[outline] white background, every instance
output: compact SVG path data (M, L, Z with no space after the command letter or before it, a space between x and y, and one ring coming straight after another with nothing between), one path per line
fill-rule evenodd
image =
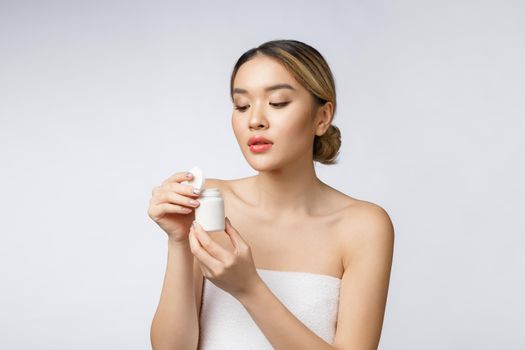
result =
M166 236L146 215L152 188L173 173L199 164L211 178L231 179L255 174L242 155L231 128L230 73L237 58L246 50L272 39L297 39L316 47L325 57L335 75L339 106L333 123L342 130L342 146L338 166L316 165L320 179L349 195L379 204L389 212L396 230L395 253L380 350L524 349L525 341L522 330L525 319L523 270L525 170L523 159L525 122L525 48L524 3L520 1L226 1L0 1L0 270L1 278L0 349L149 349L149 326L158 302L166 260Z

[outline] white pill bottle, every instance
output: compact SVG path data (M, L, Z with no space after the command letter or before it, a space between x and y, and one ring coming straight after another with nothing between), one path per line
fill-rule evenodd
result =
M195 210L195 221L199 223L205 231L225 231L225 219L224 200L218 187L202 189L205 179L203 172L199 167L196 166L189 170L193 175L193 179L188 183L203 190L198 199L200 205Z
M207 231L225 231L225 222L224 201L221 195L219 188L207 188L202 191L200 197L198 198L200 205L195 210L195 220Z

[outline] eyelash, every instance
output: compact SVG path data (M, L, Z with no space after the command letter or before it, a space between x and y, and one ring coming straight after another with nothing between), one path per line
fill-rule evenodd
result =
M283 102L281 103L271 103L269 104L278 107L276 108L280 108L284 107L290 103L291 102ZM249 106L235 106L235 109L242 113L246 111L246 108Z

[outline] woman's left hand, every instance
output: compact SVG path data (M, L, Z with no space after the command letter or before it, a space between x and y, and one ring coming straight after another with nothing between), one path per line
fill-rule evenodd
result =
M214 241L204 229L195 221L190 230L189 237L190 246L192 253L198 261L203 275L218 287L229 293L236 298L249 294L261 281L256 269L251 252L251 249L238 232L231 224L227 217L225 220L225 232L229 237L234 249L233 253L227 250Z

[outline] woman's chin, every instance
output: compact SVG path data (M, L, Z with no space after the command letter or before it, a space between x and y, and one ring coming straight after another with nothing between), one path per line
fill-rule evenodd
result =
M250 166L255 170L260 172L269 171L277 169L281 167L275 159L270 157L262 159L264 158L261 157L259 158L251 156L253 157L248 157L247 160Z

